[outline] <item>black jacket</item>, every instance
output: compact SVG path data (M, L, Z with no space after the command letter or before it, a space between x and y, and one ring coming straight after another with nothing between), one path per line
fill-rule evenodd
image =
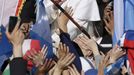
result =
M22 58L14 58L10 63L10 75L26 75L27 69L27 61L26 61Z

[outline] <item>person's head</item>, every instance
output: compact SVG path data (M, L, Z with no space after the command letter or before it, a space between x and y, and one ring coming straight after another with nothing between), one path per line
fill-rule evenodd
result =
M113 8L112 4L113 6L112 2L110 3L106 6L106 7L104 11L104 14L103 19L105 28L108 33L112 36L113 36L114 24L114 17L113 12Z
M104 17L110 14L110 12L114 11L113 10L113 3L111 2L105 7L104 12Z
M28 22L30 23L22 23L20 27L20 28L24 34L26 38L27 38L27 37L29 34L32 23L33 22Z

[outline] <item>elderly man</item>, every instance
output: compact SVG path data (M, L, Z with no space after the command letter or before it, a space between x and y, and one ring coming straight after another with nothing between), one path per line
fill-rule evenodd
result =
M100 20L100 17L97 2L96 4L96 0L61 0L61 3L60 3L62 7L65 8L67 5L67 7L71 7L73 10L73 16L72 16L76 22L78 22L80 26L84 27L89 33L90 34L94 33L93 32L92 25L90 21L96 21ZM50 2L50 0L45 0L47 1L44 1L46 7L47 13L48 11L48 16L52 23L52 20L56 19L57 15L57 11L59 10L53 8L53 4L54 3ZM71 39L74 39L80 32L78 28L70 21L67 23L68 31L69 35L70 33ZM56 0L54 1L58 1L60 2L60 0Z

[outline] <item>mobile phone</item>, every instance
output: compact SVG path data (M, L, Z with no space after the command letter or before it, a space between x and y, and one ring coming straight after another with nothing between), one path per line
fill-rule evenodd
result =
M10 16L9 21L9 26L8 30L11 34L14 29L17 23L18 19L18 17L14 16Z

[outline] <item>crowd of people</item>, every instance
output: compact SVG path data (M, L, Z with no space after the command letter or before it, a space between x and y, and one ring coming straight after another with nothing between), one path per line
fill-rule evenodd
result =
M131 68L126 65L124 58L127 56L126 49L120 48L120 46L116 45L112 48L112 37L114 33L114 28L113 1L111 0L74 0L67 0L67 4L65 0L54 0L62 6L63 4L63 7L68 14L74 18L80 25L82 27L88 32L91 38L90 38L79 30L69 19L63 12L59 12L58 8L55 6L53 6L53 13L48 10L47 11L50 20L51 20L50 24L55 26L51 28L53 32L54 33L52 33L54 40L57 35L59 38L55 40L53 48L54 56L53 58L48 58L47 55L49 50L47 45L45 45L39 50L37 50L33 48L28 52L30 53L23 54L23 49L22 49L24 41L29 38L29 34L31 22L27 23L21 23L21 19L19 19L12 33L8 32L8 30L6 31L6 35L13 47L13 59L9 62L10 66L10 75L32 75L45 75L133 75L133 74L130 69ZM27 64L28 64L29 60L33 64L32 68L29 68ZM0 33L0 41L2 38L2 33ZM97 7L92 6L92 3L97 5ZM85 3L85 8L83 4L81 6L82 2ZM73 7L73 2L77 2ZM46 9L50 9L50 8L46 6ZM52 14L56 14L56 18L55 15L51 16ZM47 5L48 1L44 4ZM92 2L90 4L90 1L94 1ZM68 5L71 4L72 2L72 5ZM60 39L60 41L56 41L59 40Z

